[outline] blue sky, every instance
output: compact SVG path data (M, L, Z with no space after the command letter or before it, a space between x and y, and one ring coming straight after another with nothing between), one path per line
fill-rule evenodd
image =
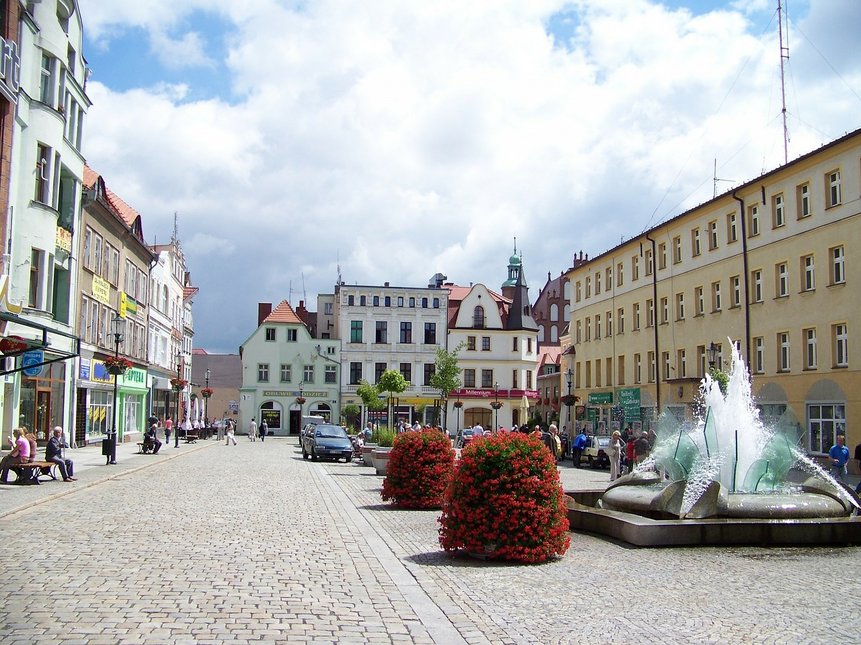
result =
M779 69L774 0L657 3L644 0L374 2L259 0L80 1L86 36L84 54L94 72L87 89L93 103L85 128L84 154L113 190L142 214L146 237L163 242L170 236L175 211L193 280L201 290L195 301L196 345L215 351L235 351L254 328L257 302L308 299L313 310L317 292L331 292L339 271L346 283L423 285L438 270L457 283L481 282L499 289L516 235L533 299L549 274L559 275L579 250L595 255L710 197L715 159L719 176L745 181L783 162ZM861 49L856 46L861 3L856 0L791 1L787 85L791 157L797 157L861 125Z

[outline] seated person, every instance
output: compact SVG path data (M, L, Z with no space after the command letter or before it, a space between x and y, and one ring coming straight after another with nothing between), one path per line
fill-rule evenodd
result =
M57 465L64 481L77 481L73 476L73 460L64 458L63 453L63 449L68 447L64 440L64 434L60 425L53 428L52 435L47 444L45 454L45 461L52 462Z
M144 452L149 448L152 448L152 453L157 454L162 445L157 436L157 424L152 424L144 435Z
M26 437L23 429L17 428L13 430L13 436L9 439L11 448L10 452L0 461L0 482L6 483L10 468L17 465L26 463L30 461L30 444Z

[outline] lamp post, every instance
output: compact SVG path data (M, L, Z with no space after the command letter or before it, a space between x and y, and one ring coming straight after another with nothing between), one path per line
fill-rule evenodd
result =
M498 411L502 405L498 399L499 388L499 384L497 381L494 386L494 391L495 397L492 406L494 410L494 427L492 432L495 433L497 432L499 426L498 421Z
M179 447L179 431L181 426L180 417L180 399L181 389L177 387L174 388L175 392L176 420L176 424L174 430L174 437L175 441L174 445L175 449ZM182 366L181 355L178 351L177 356L177 382L181 381L181 372Z
M719 346L712 341L706 349L707 359L709 366L710 370L714 369L717 361L717 357L719 352Z
M568 408L568 414L569 436L573 431L573 423L571 413L572 402L571 394L573 379L573 372L570 367L566 370L567 394L566 404Z
M118 435L117 423L118 403L118 395L117 397L119 371L115 371L113 375L114 376L113 391L113 424L110 441L110 454L108 460L108 464L116 464L116 446ZM114 359L118 359L118 352L119 344L123 341L126 321L116 312L111 322L112 335L114 336L115 349Z
M209 396L204 397L204 424L207 429L211 428L210 427L210 423L208 417L208 402ZM207 368L204 375L205 377L205 387L208 392L209 386L211 372L209 368Z

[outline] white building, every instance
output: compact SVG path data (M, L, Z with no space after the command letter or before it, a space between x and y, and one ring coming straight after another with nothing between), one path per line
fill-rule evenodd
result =
M7 220L9 278L8 301L24 306L19 316L7 317L6 335L21 336L35 349L22 359L30 367L7 376L3 390L3 429L24 425L44 440L50 427L58 424L69 430L74 422L74 360L79 354L79 341L74 332L76 279L73 236L80 233L82 184L84 167L81 145L84 117L90 103L85 91L87 71L82 54L83 36L80 12L75 0L58 0L54 2L32 2L20 6L20 90L13 136L12 163Z
M430 386L430 379L435 370L437 349L445 346L448 306L448 292L438 279L433 285L425 288L390 286L389 282L381 286L354 286L341 284L336 287L334 302L335 337L341 340L342 399L344 404L363 405L356 391L362 379L374 385L386 370L398 370L410 385L398 398L394 417L432 423L434 406L439 397L439 391ZM387 423L387 410L369 414L371 419L383 424Z
M304 415L320 416L335 423L340 421L339 341L330 339L315 339L288 301L284 300L273 309L271 303L259 303L258 308L258 327L240 347L240 355L242 366L242 384L240 390L239 432L245 433L252 418L259 424L265 418L270 432L277 435L298 434Z

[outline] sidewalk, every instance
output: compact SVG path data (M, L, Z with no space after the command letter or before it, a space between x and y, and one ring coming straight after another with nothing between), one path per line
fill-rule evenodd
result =
M0 484L0 518L22 510L32 505L58 498L99 483L210 446L218 445L220 442L213 438L186 445L181 439L178 448L174 448L173 443L163 445L158 454L138 454L137 442L129 442L117 444L116 465L105 465L106 457L101 454L101 444L93 444L79 448L66 448L65 457L74 461L74 474L78 481L68 483L42 477L40 485L28 485ZM44 448L40 447L38 457L44 457ZM14 473L10 473L8 481L13 482L15 477Z

